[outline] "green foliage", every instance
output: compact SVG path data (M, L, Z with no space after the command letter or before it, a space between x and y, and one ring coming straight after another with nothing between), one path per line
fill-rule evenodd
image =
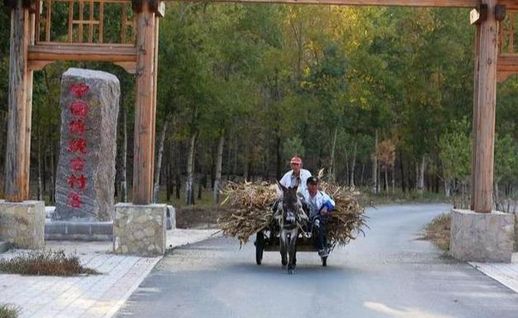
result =
M433 185L438 180L466 182L470 173L471 143L469 120L472 110L473 86L473 47L474 29L465 19L470 10L390 7L299 6L167 2L167 15L160 20L157 113L157 134L166 121L170 123L166 142L163 175L170 188L185 175L190 136L196 135L195 170L199 183L214 176L217 144L220 136L224 137L223 171L229 178L250 177L272 179L286 169L286 160L296 153L304 156L305 167L313 170L327 165L333 159L338 182L347 183L354 164L357 184L368 185L372 176L372 156L375 152L375 133L379 141L392 140L395 146L395 186L415 187L415 167L423 157L427 157L426 185ZM60 76L70 66L89 67L108 71L117 75L121 82L121 105L128 114L128 163L132 158L135 77L112 65L97 63L55 63L34 74L31 180L34 185L40 169L46 196L51 193L60 135ZM513 77L498 86L495 158L495 180L504 183L509 188L516 187L518 177L516 157L518 138L518 77ZM7 114L8 44L0 47L0 119L3 123L0 137L5 141L5 119ZM120 25L115 7L106 6L106 42L116 42ZM60 4L53 13L56 24L52 37L66 38L66 5ZM9 29L4 27L0 32L0 43L9 43ZM9 15L0 9L0 21L9 26ZM5 145L0 142L0 158L5 156ZM131 163L127 180L131 180Z
M441 161L443 169L443 175L446 180L456 180L466 183L470 175L471 167L471 144L472 144L469 132L470 126L468 121L465 117L463 120L457 121L453 121L450 129L439 138L439 157Z
M283 159L285 159L285 161L289 161L291 157L296 155L299 156L304 157L305 155L305 150L301 139L297 136L296 136L286 139L283 145Z
M497 135L495 146L495 150L494 161L495 166L494 177L496 183L502 181L509 182L518 179L518 142L512 138L509 134L503 136Z

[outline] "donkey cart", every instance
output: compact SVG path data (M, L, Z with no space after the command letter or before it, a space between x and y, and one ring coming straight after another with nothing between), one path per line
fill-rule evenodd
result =
M256 239L254 243L256 251L256 261L257 265L261 265L263 257L263 252L266 251L270 252L273 251L280 252L280 248L279 231L278 227L271 227L267 228L264 228L256 233ZM318 249L314 246L313 234L308 237L310 235L304 235L303 233L299 232L296 244L296 252L318 252ZM327 266L327 256L321 257L322 266ZM329 246L328 250L333 249ZM284 266L285 264L281 264ZM295 262L296 264L296 257Z

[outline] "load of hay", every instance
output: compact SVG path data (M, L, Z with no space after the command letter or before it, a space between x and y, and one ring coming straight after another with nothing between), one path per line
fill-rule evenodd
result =
M248 182L242 183L235 183L229 182L222 191L225 197L221 205L229 208L230 212L218 218L218 225L222 230L224 235L231 236L238 238L241 244L245 244L251 236L261 230L270 226L273 222L273 214L272 207L277 197L276 189L277 185L264 182L258 183L252 183Z
M251 236L263 229L274 225L274 221L272 207L277 198L277 185L264 182L258 183L244 182L246 183L228 183L223 190L225 198L222 204L231 211L218 219L218 224L224 235L231 236L238 238L241 244L245 244ZM345 245L357 237L360 233L364 234L363 229L366 225L366 219L364 208L358 203L357 194L345 188L324 182L320 182L320 187L335 200L336 207L327 223L328 242L332 245Z

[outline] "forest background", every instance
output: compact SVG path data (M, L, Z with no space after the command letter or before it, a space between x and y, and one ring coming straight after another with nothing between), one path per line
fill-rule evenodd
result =
M315 173L325 167L327 177L334 182L391 197L422 198L431 193L440 198L457 195L457 205L465 205L469 199L473 94L474 26L469 24L469 10L459 9L263 5L247 4L170 3L160 24L156 143L155 200L181 206L199 203L208 205L219 199L218 191L227 180L274 181L289 169L289 159L296 154L304 158L304 167ZM34 73L31 164L31 195L52 205L60 134L60 76L71 66L103 70L115 74L121 81L121 96L117 143L116 201L131 201L135 77L113 64L58 62ZM495 158L495 202L499 210L514 209L518 190L518 78L512 77L498 85ZM2 197L7 126L7 103L10 17L4 6L0 15L0 99L0 197ZM53 15L66 17L67 10L56 8ZM64 22L62 31L58 24L53 32L66 34Z

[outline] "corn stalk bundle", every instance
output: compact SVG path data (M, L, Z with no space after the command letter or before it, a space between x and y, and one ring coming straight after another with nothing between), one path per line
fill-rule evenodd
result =
M226 206L232 211L218 218L218 224L224 235L236 237L239 239L241 244L245 244L251 236L261 230L270 226L273 221L273 215L271 207L277 198L276 185L272 185L264 182L258 183L244 182L246 183L228 183L222 191L225 197L224 201L220 204Z
M327 230L327 237L332 246L339 245L345 245L356 238L359 234L365 235L363 228L367 227L366 220L365 210L359 203L356 197L357 195L348 189L332 184L321 182L321 189L332 197L335 202L335 208L328 219L326 224Z
M277 198L277 185L264 182L258 183L244 182L246 183L228 183L222 191L225 197L222 203L231 211L218 219L218 224L224 235L237 237L241 244L245 244L252 235L265 228L269 228L274 222L272 211L272 206ZM327 222L327 233L328 239L332 246L346 244L357 237L360 233L364 235L363 228L367 226L364 208L358 202L356 194L345 188L321 181L321 189L328 194L335 200L336 208L331 214Z

